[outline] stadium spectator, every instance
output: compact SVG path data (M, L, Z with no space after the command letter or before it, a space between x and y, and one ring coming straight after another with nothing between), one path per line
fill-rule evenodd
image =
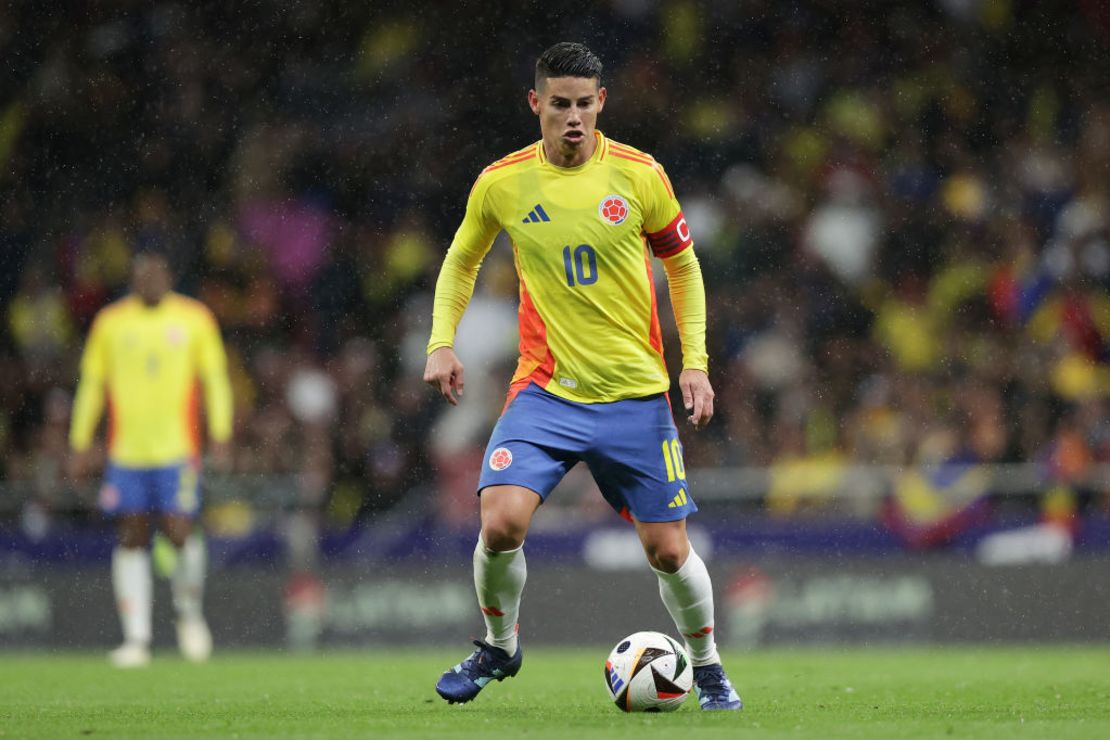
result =
M1003 389L989 426L1003 437L998 462L1033 462L1054 458L1065 426L1097 440L1101 428L1084 409L1110 397L1108 346L1110 106L1100 74L1110 63L1106 12L1099 3L892 3L881 8L806 1L748 3L617 2L591 5L566 27L608 58L624 104L615 106L604 131L656 153L684 194L713 306L708 329L720 403L717 422L686 449L689 466L794 464L801 452L778 442L837 419L838 433L805 450L858 462L908 464L926 443L921 418L949 412L962 387L984 383ZM442 425L431 409L391 391L417 371L397 351L430 298L433 272L477 169L530 133L526 110L486 128L489 99L509 99L528 84L528 59L544 45L533 30L549 25L545 8L515 8L491 28L489 12L422 15L400 2L362 6L329 2L295 12L275 2L223 7L162 1L148 4L99 3L55 19L26 4L4 9L10 71L0 83L0 301L5 319L0 344L0 459L10 479L28 477L43 444L48 394L76 372L80 342L96 311L125 291L130 255L155 242L182 257L181 287L209 304L225 328L244 444L234 462L241 472L303 473L308 458L281 454L307 433L286 408L283 385L301 356L336 379L339 354L354 341L376 356L373 379L342 390L341 413L327 423L336 474L319 505L326 512L355 496L371 497L366 515L396 501L374 483L350 487L379 455L393 485L414 489L435 479L425 451ZM30 326L55 356L47 365L24 354ZM492 79L480 97L458 83L464 79ZM504 304L493 281L476 298ZM1089 463L1110 461L1106 445L1094 445ZM665 323L665 347L673 355L678 339ZM350 432L351 407L360 409L361 431ZM445 520L470 527L447 502ZM48 280L37 289L29 264ZM385 423L415 413L416 424ZM800 505L789 516L822 508Z

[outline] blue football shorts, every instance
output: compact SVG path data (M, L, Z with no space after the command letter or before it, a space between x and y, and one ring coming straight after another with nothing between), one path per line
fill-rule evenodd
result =
M111 515L143 513L182 514L195 517L200 507L199 474L199 465L193 462L185 462L162 467L140 468L129 468L109 463L99 497L101 511Z
M579 403L560 398L531 384L517 394L496 424L487 447L478 490L495 485L518 485L535 491L543 501L575 463L585 461L607 502L623 517L644 522L679 521L697 510L687 484L681 446L666 395L662 395L604 403Z

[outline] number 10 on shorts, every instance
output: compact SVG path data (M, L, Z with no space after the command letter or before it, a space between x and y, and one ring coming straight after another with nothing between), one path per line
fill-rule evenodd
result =
M677 479L682 480L686 479L685 470L681 452L681 447L677 438L669 440L662 441L662 452L667 474L667 478L668 482L673 482Z

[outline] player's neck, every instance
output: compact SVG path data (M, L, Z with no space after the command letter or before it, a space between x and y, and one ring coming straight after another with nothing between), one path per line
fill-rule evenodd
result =
M152 296L144 296L136 292L135 295L143 306L148 309L156 309L162 304L165 298L168 293L160 295L156 297Z
M563 168L572 168L580 166L590 160L596 150L597 144L596 136L591 136L578 147L574 148L564 148L558 143L553 143L544 138L543 143L544 153L548 161L553 165Z

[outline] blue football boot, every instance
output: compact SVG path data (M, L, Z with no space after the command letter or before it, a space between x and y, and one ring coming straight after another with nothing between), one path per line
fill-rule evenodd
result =
M720 663L704 666L693 667L694 687L701 709L706 710L740 710L743 706L740 697L731 684L723 669Z
M519 646L514 656L509 656L506 651L479 640L474 640L477 649L468 658L444 673L436 684L436 692L450 704L467 702L475 698L482 689L493 680L501 681L518 673L522 664L522 650Z

